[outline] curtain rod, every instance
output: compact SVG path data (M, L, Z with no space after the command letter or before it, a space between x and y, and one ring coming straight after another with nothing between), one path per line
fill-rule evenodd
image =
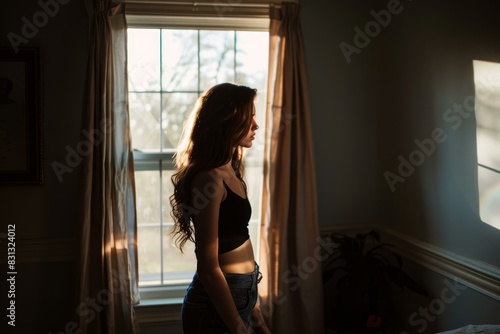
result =
M205 0L191 1L193 0L185 1L157 0L112 0L116 3L139 4L150 5L154 4L157 5L167 5L178 6L182 5L187 6L192 5L193 7L202 6L216 6L239 7L267 7L275 5L279 5L284 1L280 0L255 1L233 0L229 0L226 2L219 2L216 0L211 1ZM299 3L300 0L287 0L287 2Z

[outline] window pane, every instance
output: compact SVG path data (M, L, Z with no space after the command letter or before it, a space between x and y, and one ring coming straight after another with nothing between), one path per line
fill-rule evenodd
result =
M490 225L500 229L500 172L500 149L500 83L498 79L500 76L500 63L488 62L485 61L473 60L475 92L475 106L476 128L478 160L478 164L488 167L486 168L478 165L478 183L480 202L480 215L482 220Z
M500 170L500 135L500 83L498 79L500 76L500 63L473 60L474 71L475 95L475 108L477 131L478 163Z
M200 31L200 86L202 90L204 90L216 84L226 82L234 82L235 78L234 71L235 64L234 63L234 37L235 31Z
M251 219L260 219L260 213L261 197L263 177L261 164L253 167L246 166L245 171L245 177L247 185L248 193L248 197L251 204L252 210L252 215Z
M138 225L151 224L157 224L159 227L160 221L161 206L160 195L160 178L159 171L135 171L136 195L137 219Z
M179 283L188 283L192 278L196 269L196 259L194 251L194 243L187 241L183 249L183 253L175 246L174 239L171 234L171 230L172 224L170 224L164 229L163 240L163 261L164 277L165 281L172 284Z
M129 91L159 91L160 87L160 82L158 74L160 67L160 54L159 50L160 42L160 35L158 29L128 29L128 65Z
M138 234L139 272L140 277L139 280L141 285L160 284L161 262L160 216L161 208L159 180L159 171L135 171L136 189L136 202L137 212Z
M262 161L257 164L255 160L251 162L245 161L245 179L247 184L248 196L252 209L251 219L249 225L249 232L253 247L255 259L258 261L258 256L260 249L260 244L259 240L260 230L261 206L262 196L262 184L263 180ZM262 157L262 151L260 151L260 157Z
M236 59L237 63L236 70L236 82L243 83L247 86L258 89L260 91L265 91L267 88L267 82L268 54L269 36L268 32L238 31L236 37Z
M131 120L130 125L132 137L132 144L135 149L146 150L160 150L160 93L129 93L129 111Z
M162 86L164 91L198 91L198 32L195 30L162 30Z
M139 269L139 282L140 286L149 285L156 285L161 284L161 242L160 238L161 234L159 226L138 226L138 247Z
M259 240L260 230L259 232L260 226L260 219L258 220L251 220L249 224L249 230L250 240L251 238L254 253L254 257L257 262L259 261L259 255L260 245Z
M494 129L494 122L491 126L487 127L483 127L478 124L477 129L477 141L478 163L482 164L500 171L500 130ZM500 119L496 122L498 122L500 128ZM500 111L496 113L500 116Z
M163 93L162 108L163 149L175 149L179 141L183 128L183 123L193 108L198 97L198 93Z
M173 172L172 170L164 170L163 173L162 182L163 203L166 203L163 209L163 220L165 224L165 227L163 231L163 260L164 280L169 283L187 283L191 280L195 270L196 270L196 258L194 252L194 245L191 241L187 241L183 249L183 253L182 254L175 244L175 239L172 234L173 221L170 215L171 209L169 204L169 199L173 192L173 186L171 179Z

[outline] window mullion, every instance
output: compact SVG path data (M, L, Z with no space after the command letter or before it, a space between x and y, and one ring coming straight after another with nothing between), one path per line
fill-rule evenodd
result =
M159 88L160 96L160 113L159 117L160 121L160 152L163 152L163 98L163 29L159 29L160 37L159 45L160 49L160 90Z
M159 184L160 190L160 213L159 211L160 219L160 273L160 279L161 285L165 285L164 274L164 259L163 226L163 164L162 166L163 160L161 157L158 161L160 180ZM164 134L163 131L163 82L163 29L159 29L160 35L160 47L160 87L159 91L160 97L160 114L159 116L160 124L159 128L160 132L160 152L164 152L163 141Z
M200 30L197 30L197 55L198 67L197 69L198 73L197 80L198 78L197 84L198 94L200 94L201 90L201 65L200 46Z
M237 35L236 31L233 31L233 36L234 40L233 45L233 64L234 78L235 82L240 81L238 80L237 79L237 58L236 54L237 46Z
M160 206L159 204L160 210L160 244L160 268L161 272L160 275L160 279L161 285L165 284L164 281L164 254L163 235L163 185L163 174L162 161L160 158L159 163L159 170L160 180L159 184L160 188Z
M488 166L478 163L478 166L482 167L496 173L499 173L500 175L500 170L496 169L492 167Z

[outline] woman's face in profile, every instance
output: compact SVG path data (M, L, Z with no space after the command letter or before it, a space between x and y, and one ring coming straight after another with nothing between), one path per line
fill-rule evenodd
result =
M255 112L253 115L251 126L245 138L241 141L239 145L243 147L248 148L252 147L252 143L255 138L256 131L259 127L256 121Z

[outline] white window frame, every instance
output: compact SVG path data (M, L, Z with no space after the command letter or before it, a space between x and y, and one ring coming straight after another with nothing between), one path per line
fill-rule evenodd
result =
M249 31L269 31L269 18L260 16L256 17L212 17L156 15L129 14L127 9L127 22L128 28L153 28L158 29L162 28L179 29L208 30L226 30ZM180 305L188 284L170 284L161 286L144 286L140 287L140 291L141 301L138 307L143 307L163 305ZM145 153L138 151L134 151L134 157L136 170L151 170L146 166L149 162L141 162L148 158L158 159L155 163L159 160L168 165L167 169L174 169L173 162L173 155L176 150L168 150L161 153ZM144 164L144 169L141 168L141 164ZM248 163L246 166L251 167ZM257 249L258 255L258 244Z

